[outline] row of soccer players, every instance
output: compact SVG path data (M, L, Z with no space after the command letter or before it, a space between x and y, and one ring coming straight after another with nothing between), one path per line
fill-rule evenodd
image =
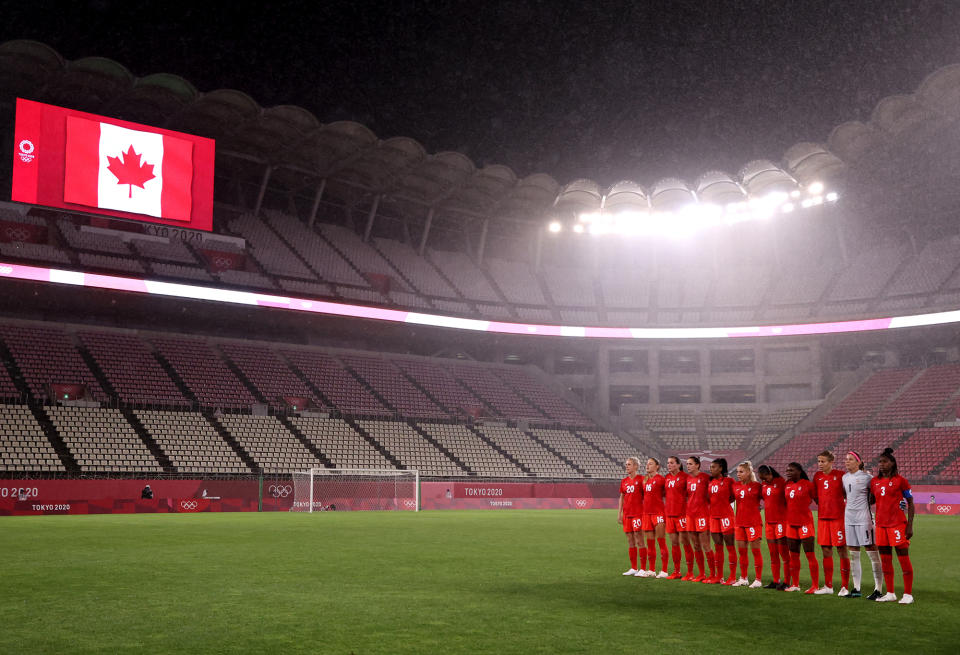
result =
M840 562L841 586L838 596L860 598L860 547L865 548L871 561L876 589L867 599L883 602L897 601L894 591L893 549L897 554L903 574L904 594L899 603L912 604L912 566L909 555L909 540L913 534L914 506L909 482L899 474L891 448L879 456L877 477L865 471L862 457L852 450L845 457L846 474L832 468L836 457L828 450L818 455L818 471L811 482L800 463L789 463L785 480L773 467L762 465L755 472L749 460L737 465L737 480L729 477L725 458L711 461L708 475L702 471L699 457L687 457L685 473L677 456L668 458L666 476L659 474L660 462L654 458L647 459L645 476L638 475L639 459L630 457L625 463L626 477L621 481L618 520L626 534L631 568L623 574L737 586L762 587L763 559L759 540L766 534L773 580L763 588L799 592L800 554L804 551L813 583L806 594L833 594L834 565L833 552L836 548ZM820 572L814 549L814 537L822 548L824 584L820 587ZM748 577L748 549L752 551L755 580L751 583ZM670 536L673 573L668 575L668 556L665 534ZM814 529L811 502L818 506L818 526ZM725 549L729 563L729 577L723 577ZM681 574L681 549L687 563L687 575ZM660 572L655 572L657 546L660 551ZM870 504L876 504L876 519L871 515ZM762 503L766 525L760 519Z

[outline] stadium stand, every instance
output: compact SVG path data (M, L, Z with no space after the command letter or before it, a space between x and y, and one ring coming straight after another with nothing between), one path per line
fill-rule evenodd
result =
M579 473L566 462L547 450L518 428L506 426L487 424L482 424L477 428L483 436L501 449L509 453L521 464L525 466L535 475L539 477L580 477Z
M448 457L407 423L392 421L361 420L357 423L370 435L395 457L403 468L418 470L422 476L464 476L467 472Z
M61 330L45 326L8 324L0 326L0 335L17 365L34 399L48 398L48 386L53 383L66 383L83 384L88 395L94 400L105 401L109 397L83 359L69 335Z
M576 463L577 467L589 476L600 477L616 477L622 469L622 464L615 463L585 442L579 439L572 433L565 430L535 428L530 431L533 437L571 462Z
M280 351L294 369L334 407L344 412L360 415L389 415L393 413L333 356L323 353L285 348Z
M164 471L157 459L121 412L116 409L69 406L71 407L48 407L47 413L68 448L75 458L80 470L105 473L122 472L158 473Z
M230 369L222 358L210 346L206 341L198 339L163 337L157 336L151 340L160 355L187 387L201 406L224 409L237 409L250 407L256 401L252 394Z
M154 356L145 343L135 336L116 333L80 332L78 337L100 369L121 402L185 407L191 405Z
M940 408L960 390L960 363L928 367L895 399L885 406L874 418L872 422L877 425L897 425L904 426L915 425L927 418L936 410Z
M491 446L465 425L457 424L420 422L418 426L434 440L467 466L475 475L485 477L508 477L525 476L523 470Z
M308 416L294 416L289 419L326 458L337 468L362 468L385 469L393 468L393 464L379 451L343 419Z
M919 372L915 369L894 369L890 370L881 370L874 373L857 388L854 392L847 396L816 424L818 429L844 428L854 428L863 424L875 414L891 396L905 385Z
M782 475L788 463L795 461L799 463L810 473L812 468L815 464L817 454L829 448L834 448L847 434L843 432L811 432L798 435L779 448L762 462L775 467Z
M393 409L405 416L416 417L446 418L447 413L406 378L391 362L375 358L352 355L341 355L339 359L365 382L373 392L381 398Z
M270 473L280 473L322 467L323 463L274 416L255 416L231 414L218 417L217 421L222 425L251 458L262 471Z
M9 471L63 471L64 468L58 455L29 408L17 405L0 405L0 470Z
M138 410L134 413L170 460L176 471L182 473L218 473L235 474L250 473L249 468L231 447L222 438L202 414L194 412L176 412L152 410Z
M309 387L289 369L279 356L266 346L233 341L220 343L219 348L236 367L236 372L244 377L259 393L262 401L274 408L281 408L286 404L283 396L301 397L309 400L316 405L323 405Z

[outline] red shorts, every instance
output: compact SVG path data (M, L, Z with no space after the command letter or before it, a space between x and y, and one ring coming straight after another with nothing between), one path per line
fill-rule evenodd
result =
M785 535L785 527L783 523L778 523L766 522L766 538L770 540L782 539Z
M641 521L641 517L625 516L623 520L623 529L624 533L640 532L642 530Z
M815 535L812 521L806 524L797 526L791 525L786 525L785 531L785 535L787 539L803 540L809 538L813 538Z
M890 546L894 547L909 546L909 541L906 535L906 524L889 527L883 527L877 526L875 529L875 538L877 546Z
M818 544L822 546L846 546L845 531L845 525L843 519L818 519L817 530Z
M709 531L712 533L727 534L732 534L734 531L734 523L733 519L728 517L718 518L711 517L709 523L710 527Z
M762 527L758 525L756 526L735 526L735 541L750 542L761 540L762 536Z
M686 516L672 517L668 516L666 519L666 532L670 534L681 532L688 532L688 520Z
M709 525L707 517L695 517L688 514L687 519L688 532L708 532Z
M642 529L645 531L654 531L656 526L665 523L664 515L660 514L649 514L645 513L642 517Z

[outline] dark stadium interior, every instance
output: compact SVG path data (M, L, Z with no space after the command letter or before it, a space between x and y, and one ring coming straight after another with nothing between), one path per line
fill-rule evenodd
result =
M312 103L298 106L242 86L230 90L210 81L81 53L72 58L39 41L13 40L0 44L0 118L9 150L17 96L217 139L213 234L201 235L6 202L0 203L0 261L492 321L549 325L683 328L824 322L955 310L960 299L960 242L955 221L960 167L960 64L910 67L917 73L872 101L870 114L852 112L788 142L770 135L762 154L734 147L699 168L667 158L657 171L592 160L591 180L558 163L550 176L506 148L503 163L493 163L485 142L451 147L449 127L427 137L384 136L396 124L384 116L339 116ZM873 332L772 338L624 341L512 335L380 322L6 279L0 299L1 475L12 477L95 474L125 476L200 473L228 475L361 465L416 468L426 477L616 478L630 454L708 453L783 465L795 459L810 467L821 449L858 449L873 461L884 447L894 447L911 479L940 483L960 481L960 341L952 324ZM839 199L774 221L715 227L685 240L595 238L547 232L547 224L616 205L670 212L692 202L721 202L816 186L839 193ZM0 174L10 179L10 160L3 159Z

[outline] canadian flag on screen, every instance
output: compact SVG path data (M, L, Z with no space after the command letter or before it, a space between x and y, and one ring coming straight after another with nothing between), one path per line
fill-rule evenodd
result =
M66 137L64 201L97 208L116 210L178 220L189 221L191 216L191 196L193 144L189 141L153 132L132 130L107 123L68 116Z

